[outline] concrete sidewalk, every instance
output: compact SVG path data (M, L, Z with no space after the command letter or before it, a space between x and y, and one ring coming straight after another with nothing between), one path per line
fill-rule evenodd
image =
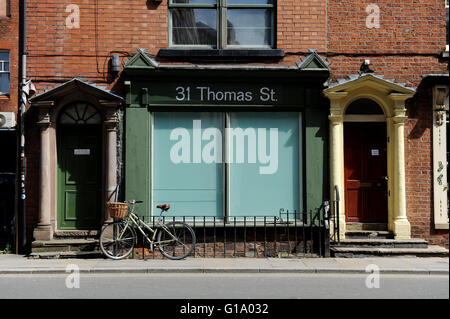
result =
M175 273L179 272L188 273L355 273L367 273L366 268L369 264L379 266L380 273L408 274L449 275L449 258L388 257L354 258L305 258L301 259L273 258L191 258L177 261L165 259L151 259L143 260L129 259L125 260L93 259L29 259L24 256L16 255L0 255L0 274L51 274L66 273L67 265L74 264L78 266L81 273Z

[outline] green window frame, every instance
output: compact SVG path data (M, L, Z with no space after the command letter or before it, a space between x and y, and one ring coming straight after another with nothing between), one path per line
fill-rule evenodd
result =
M170 48L207 49L271 49L275 47L275 18L276 0L168 0L168 42Z

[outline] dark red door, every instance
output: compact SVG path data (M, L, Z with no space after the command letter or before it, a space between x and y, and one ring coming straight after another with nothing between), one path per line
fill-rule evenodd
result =
M386 123L345 123L344 130L344 151L345 173L345 195L346 217L346 222L375 223L387 223L387 164Z

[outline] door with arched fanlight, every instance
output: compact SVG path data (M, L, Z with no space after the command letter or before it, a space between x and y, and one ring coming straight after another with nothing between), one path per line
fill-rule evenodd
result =
M101 164L102 158L101 153L102 117L99 111L93 106L84 102L74 102L62 109L59 118L57 130L58 188L58 194L57 225L59 230L87 230L96 229L100 226L101 212Z
M387 168L387 136L386 119L382 109L377 103L369 99L361 98L351 103L347 108L344 119L344 165L346 222L363 223L387 223L388 215L388 190L387 183L388 179Z

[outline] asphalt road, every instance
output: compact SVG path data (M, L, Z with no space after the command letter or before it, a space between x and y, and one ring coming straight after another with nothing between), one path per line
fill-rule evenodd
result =
M344 299L348 298L357 299L449 299L449 275L403 275L381 274L377 288L377 280L362 274L239 274L197 274L181 273L159 274L81 274L78 282L75 275L38 274L30 275L0 275L0 299L33 299L37 298L76 299L106 298L139 299L230 299ZM376 287L367 288L366 283Z

